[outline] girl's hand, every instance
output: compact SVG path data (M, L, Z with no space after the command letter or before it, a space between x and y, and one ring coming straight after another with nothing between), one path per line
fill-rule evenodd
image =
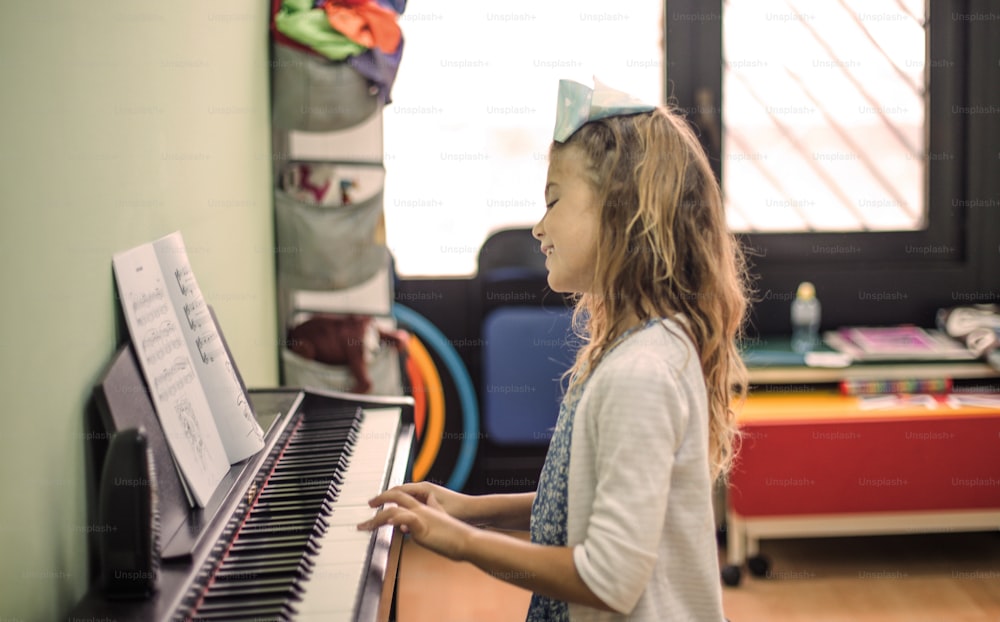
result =
M429 497L433 496L442 510L449 515L463 521L469 521L475 500L472 496L463 494L433 483L425 481L402 484L397 488L419 501L426 504Z
M395 487L368 501L371 507L388 505L367 521L358 524L358 529L371 531L388 524L398 526L403 533L409 533L417 543L452 560L462 561L468 539L475 532L474 528L450 515L438 500L431 485L420 487L419 483ZM451 493L462 497L459 493Z

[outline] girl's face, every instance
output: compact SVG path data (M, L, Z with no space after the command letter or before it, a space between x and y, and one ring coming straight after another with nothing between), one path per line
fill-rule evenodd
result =
M587 175L586 156L578 147L571 146L551 155L545 190L546 210L542 218L532 229L533 236L540 241L542 253L546 255L545 265L548 271L548 283L553 291L564 293L586 293L591 290L597 250L599 220L597 198Z

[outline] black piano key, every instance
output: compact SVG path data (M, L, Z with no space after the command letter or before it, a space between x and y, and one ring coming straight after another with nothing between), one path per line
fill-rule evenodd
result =
M275 491L295 491L308 492L312 490L322 490L328 483L328 476L318 476L282 477L273 479L259 492L262 495Z
M311 464L318 467L324 464L337 464L337 461L344 457L349 457L350 453L347 450L329 454L321 454L317 452L303 452L286 456L276 468L274 472L276 474L282 473L289 466L293 465L297 466L305 464Z
M357 441L356 435L352 433L339 433L331 434L325 433L302 440L285 448L282 460L285 456L305 453L324 454L336 454L348 447L354 446Z
M308 495L295 495L291 494L285 495L270 496L260 499L258 505L258 510L248 515L248 521L263 521L270 520L267 509L295 507L306 508L301 515L304 520L315 514L314 510L330 497L329 487L321 493L312 493ZM291 520L292 516L285 519Z
M268 552L257 554L248 553L226 558L218 567L216 572L222 572L235 573L245 569L250 572L256 569L273 568L297 568L301 565L312 566L309 559L301 550L285 555L278 555Z
M281 598L270 598L262 597L253 601L243 602L203 603L197 609L192 619L219 620L233 619L238 620L258 619L284 619L280 616L290 617L295 614L294 605Z
M336 421L326 420L326 421L313 418L305 419L300 429L311 432L326 430L353 430L359 428L359 421L352 419L347 419Z
M316 469L317 473L307 473L299 475L275 472L269 479L265 486L263 486L260 492L264 492L273 488L280 489L296 487L306 489L317 486L321 486L335 469L330 470L330 466L322 469Z
M319 483L323 476L322 475L312 476L308 473L303 475L288 474L276 471L272 473L264 489L273 486L298 485L309 485Z
M294 515L274 517L261 513L248 518L241 529L241 533L251 531L255 531L273 529L291 529L297 526L302 527L307 527L312 526L315 522L315 517L310 514L302 515ZM320 505L323 501L315 500L316 505Z
M262 501L269 499L283 498L296 495L307 498L315 496L323 496L329 487L330 482L324 478L326 485L319 485L319 483L308 488L302 488L298 485L293 483L281 484L271 487L262 492L257 500L258 505Z
M292 531L296 529L311 529L317 522L315 518L307 516L280 517L276 518L260 515L248 519L244 524L241 530L241 534L250 532L263 531L280 531L285 530Z
M333 462L321 468L315 465L288 464L280 468L280 471L276 470L276 474L281 475L289 475L301 478L311 478L332 477L348 463Z
M272 498L278 495L287 495L294 494L306 496L313 494L323 494L328 487L333 474L331 473L323 476L311 476L307 483L303 484L304 478L299 478L274 482L262 491L258 498L258 503L261 499L268 498Z
M264 518L271 518L275 519L282 518L292 518L311 515L317 512L304 512L301 508L289 507L275 507L255 513L255 517ZM323 503L317 503L315 507L321 507Z
M285 576L281 577L263 577L246 581L221 583L217 585L213 583L211 591L205 598L204 603L209 603L232 598L240 598L252 601L254 596L260 595L264 596L281 594L288 595L301 593L302 589L297 583L296 577Z
M258 505L258 511L265 513L275 511L299 511L302 515L314 514L326 508L331 508L328 498L321 501L309 502L304 502L292 500L286 500L270 502L265 502Z
M316 413L310 413L310 416L304 417L302 427L305 428L321 428L325 427L329 428L350 427L354 427L357 422L357 418L354 413L347 417L325 417Z
M302 562L311 567L315 564L307 557L303 556L302 551L275 552L273 551L247 551L247 552L228 555L224 563L229 564L228 568L239 568L242 564L259 563L282 563L291 561Z
M260 552L298 551L302 552L315 550L315 546L313 543L314 537L311 535L308 536L297 536L294 538L279 537L270 539L257 539L237 540L230 550L237 554L248 552Z
M311 532L305 533L300 533L294 534L271 534L263 533L249 534L245 536L242 535L236 542L238 544L263 543L276 544L284 544L294 546L297 544L303 544L312 537Z
M356 443L358 433L352 430L318 430L297 438L285 448L285 453L292 451L297 451L303 448L309 448L324 453L337 451L343 446Z
M283 461L286 456L305 455L336 455L356 445L357 439L350 434L345 436L337 435L318 436L314 438L304 439L299 443L290 446L285 449L282 458Z
M305 512L300 509L294 508L288 508L276 507L266 511L262 511L255 514L254 518L262 520L273 520L296 519L313 515L320 510L312 511L316 508L311 509L309 512ZM320 507L323 503L317 503L315 507Z
M301 599L298 593L283 593L279 591L274 593L261 593L246 595L235 595L224 598L218 598L206 597L197 608L197 616L203 616L207 619L235 619L226 616L237 616L234 618L242 620L271 619L287 619L295 615L287 612L294 611L294 607ZM260 618L249 614L257 612L266 617Z
M283 614L279 607L254 610L247 610L245 613L233 614L223 611L215 612L204 615L199 615L189 619L193 622L235 621L244 622L248 619L252 619L259 622L282 622L292 619L290 614Z
M346 437L338 437L328 438L319 437L306 442L300 443L285 449L282 459L290 456L307 455L335 455L340 453L356 444L356 440Z
M292 475L296 475L303 479L312 479L316 480L328 477L330 477L349 463L341 456L336 459L331 459L321 462L314 461L310 462L297 462L293 461L283 462L281 467L275 468L275 475L283 476ZM288 483L287 479L284 482L278 479L278 485Z
M334 474L333 472L316 474L310 473L298 475L291 474L273 478L260 492L261 497L271 491L281 492L299 490L308 491L313 489L322 490L328 486Z
M263 568L251 570L244 569L223 573L218 573L213 579L209 594L216 594L221 587L227 585L245 585L254 581L258 581L277 578L283 580L297 580L301 575L293 568L284 566L279 568Z
M311 502L315 503L320 502L325 498L328 492L329 486L324 489L312 491L306 493L302 493L294 491L280 492L275 491L261 496L258 500L258 503L269 503L281 501L293 501L297 500Z
M307 533L311 528L312 518L311 513L307 514L279 514L268 516L260 515L261 522L248 524L235 540L245 537L252 539L271 533L275 535L294 535L298 533Z
M264 540L279 542L286 542L290 543L310 536L316 532L311 525L307 527L297 527L293 529L257 529L241 533L236 542L253 542Z
M298 499L282 499L271 501L260 501L255 507L255 511L266 511L271 509L280 508L289 509L298 508L302 510L304 515L322 503L318 501L310 501Z
M356 444L358 438L359 432L352 429L343 431L315 431L306 436L299 437L295 442L290 444L286 451L290 450L294 451L304 447L309 448L313 448L320 452L339 451L342 447Z
M285 448L285 453L292 452L311 451L322 454L339 452L346 446L356 444L358 434L352 430L315 430L302 435L297 438Z
M235 542L230 550L220 563L225 564L237 564L250 562L261 563L279 563L289 561L296 561L302 558L302 549L296 547L268 548L245 543L239 546Z
M283 613L286 607L291 608L302 599L301 592L291 592L281 589L270 592L266 588L247 594L234 594L224 598L208 595L199 603L196 616L217 616L221 614L243 614L240 619L247 620L252 619L247 614L253 611L267 611L268 615L275 616L288 615Z
M308 566L300 559L277 564L271 563L251 563L247 562L237 565L231 569L223 565L212 579L216 582L225 581L239 581L245 578L252 578L258 575L273 575L304 576L309 570Z
M240 538L235 541L229 550L230 554L235 554L253 550L301 550L307 538L301 534L292 537L282 536L276 536L273 538Z
M343 414L331 415L326 415L320 412L311 412L308 416L303 419L303 427L340 427L347 426L352 427L356 426L361 418L357 412L353 412L348 415Z

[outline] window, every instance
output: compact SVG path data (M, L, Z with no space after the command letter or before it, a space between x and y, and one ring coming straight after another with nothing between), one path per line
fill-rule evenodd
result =
M995 163L998 115L986 113L1000 109L1000 84L995 79L998 42L994 32L999 17L989 3L972 0L951 3L896 1L866 5L852 0L821 2L758 0L766 18L769 9L805 37L807 25L826 32L827 20L820 26L818 16L835 4L854 13L840 16L845 24L857 17L873 29L921 23L917 18L863 19L857 16L890 10L893 15L924 15L924 94L922 147L914 144L915 162L926 170L907 186L907 196L920 196L923 202L911 224L864 222L853 228L818 219L809 227L801 217L795 230L772 222L749 224L735 213L730 218L750 256L756 292L750 324L751 333L777 334L789 331L788 306L800 281L814 281L819 297L824 300L823 329L846 325L911 323L933 327L936 310L945 306L995 300L1000 240L1000 210L995 210L998 182L989 163ZM747 158L734 164L722 147L730 140L723 119L728 93L723 75L727 60L736 61L735 51L725 58L723 26L728 9L743 5L744 0L667 0L665 13L667 86L696 128L728 195L734 194L727 177L736 164L755 164ZM826 75L845 74L835 61L848 62L855 52L852 48L829 55L822 69ZM848 186L854 200L871 200L873 209L900 207L855 191L853 180ZM913 129L917 121L896 115L910 127L902 133L913 140L922 139ZM904 68L917 62L907 54L889 53ZM796 174L783 169L778 180L797 183ZM757 44L766 49L775 37L760 36ZM805 47L787 53L809 59ZM825 148L807 147L805 153L822 153ZM802 21L795 13L818 17ZM892 182L898 173L881 173ZM766 179L749 182L765 187ZM752 146L744 153L764 152Z
M923 0L902 0L873 4L859 0L831 2L798 1L726 0L723 4L723 186L730 224L736 231L863 231L920 229L926 225L926 160L936 154L926 154L926 21Z
M479 247L492 230L535 224L544 210L543 190L554 119L558 79L567 78L590 84L593 76L647 101L660 102L663 95L662 2L647 0L615 4L590 0L558 4L518 1L496 4L435 0L410 5L399 21L404 32L404 53L390 103L384 114L385 206L387 241L401 276L453 276L474 274Z

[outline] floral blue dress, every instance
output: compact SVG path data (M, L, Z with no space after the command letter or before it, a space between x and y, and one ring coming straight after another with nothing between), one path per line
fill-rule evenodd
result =
M567 488L570 458L570 451L575 411L586 385L585 381L572 388L563 398L557 420L540 476L535 498L532 507L530 525L530 538L532 543L554 546L567 546L567 518L568 496ZM561 622L569 620L568 603L533 593L526 618L526 622ZM605 354L606 356L629 335L658 321L654 319L623 333Z
M533 543L565 547L567 539L567 486L574 413L583 388L578 386L564 396L543 467L532 508L530 526L530 538ZM568 603L533 593L526 622L557 621L568 621Z

